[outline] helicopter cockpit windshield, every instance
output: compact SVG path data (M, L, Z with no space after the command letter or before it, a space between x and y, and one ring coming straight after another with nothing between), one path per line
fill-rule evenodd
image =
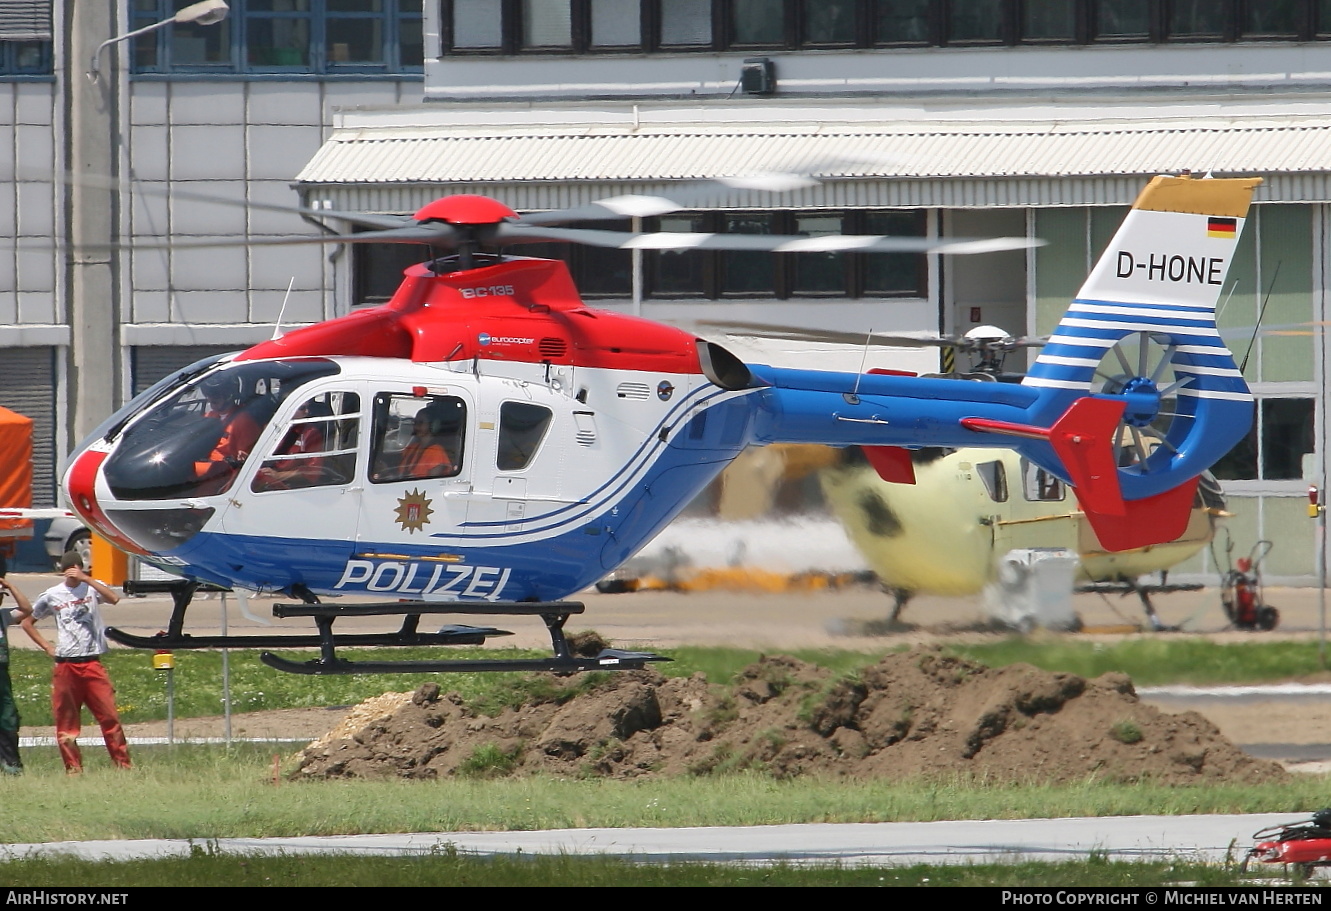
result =
M172 498L212 496L227 491L283 400L301 386L313 380L338 373L340 368L333 362L318 358L283 361L234 362L200 376L184 377L179 389L161 396L158 404L123 431L121 442L105 463L104 474L113 494L121 500L159 500Z

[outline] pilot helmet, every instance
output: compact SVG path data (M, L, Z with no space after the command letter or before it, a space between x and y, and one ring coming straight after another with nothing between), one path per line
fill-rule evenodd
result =
M415 416L415 420L422 420L426 422L429 434L436 435L453 432L458 429L462 421L463 407L460 401L434 402L421 409Z
M232 404L237 404L241 402L243 397L243 380L239 375L232 373L213 373L200 382L200 389L204 397L210 401L226 401Z

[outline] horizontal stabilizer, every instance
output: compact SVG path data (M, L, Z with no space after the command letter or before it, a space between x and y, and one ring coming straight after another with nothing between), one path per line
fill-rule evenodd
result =
M894 446L864 446L862 449L868 461L882 480L890 483L915 484L916 479L909 450Z
M1113 440L1125 407L1124 400L1099 399L1086 397L1074 402L1050 430L1048 441L1062 462L1085 510L1107 515L1123 515L1125 507L1115 462Z

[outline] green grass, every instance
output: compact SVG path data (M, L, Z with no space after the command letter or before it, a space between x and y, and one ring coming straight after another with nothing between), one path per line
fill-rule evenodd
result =
M286 781L290 757L259 745L218 746L135 747L133 771L115 770L101 748L85 749L86 775L66 778L54 750L25 750L26 776L0 779L4 839L11 843L118 838L210 838L408 832L646 826L696 826L1160 814L1307 813L1327 805L1328 777L1304 775L1282 785L1130 786L1088 782L1073 786L1005 785L962 779L902 783L805 779L778 781L754 773L654 781L491 779L505 762L498 751L474 756L474 776L441 781ZM189 859L111 864L45 859L0 863L0 880L35 885L233 885L640 884L713 885L1106 885L1231 884L1231 868L1090 861L1080 863L872 869L783 867L745 868L693 864L638 868L610 858L411 858L233 857L202 850ZM1130 673L1138 687L1173 682L1230 683L1286 679L1318 671L1316 643L1277 642L1222 646L1194 640L1159 637L1114 643L1004 641L949 650L993 666L1019 661L1090 677L1114 669ZM232 700L236 711L355 703L388 690L408 690L431 678L494 710L529 697L560 698L558 690L595 684L595 674L565 678L496 674L303 677L272 671L248 653L231 654ZM127 722L165 717L164 675L151 669L147 654L118 650L106 657ZM177 653L176 714L181 717L221 713L220 653ZM48 723L49 661L38 653L18 649L12 671L26 725ZM661 670L674 676L700 672L723 682L760 656L756 651L684 648ZM847 674L878 659L858 652L809 652L796 655ZM420 651L393 651L393 657L421 657Z
M1271 682L1309 676L1326 670L1319 665L1318 644L1312 640L1220 644L1198 638L1159 635L1107 643L1053 639L1008 638L994 643L951 647L947 650L991 666L1025 662L1047 670L1067 672L1090 678L1112 670L1127 673L1137 687L1173 684L1215 685Z
M615 857L535 856L472 857L446 850L416 857L307 856L293 855L230 855L217 852L204 843L187 858L100 863L60 857L0 862L0 881L32 887L110 887L251 886L336 887L363 886L486 886L509 887L593 886L902 887L1104 887L1233 886L1243 883L1233 865L1206 865L1177 862L1120 862L1094 858L1079 862L890 867L798 866L786 864L759 866L681 862L664 865L639 864Z
M1316 642L1269 642L1223 645L1197 639L1158 636L1110 643L1063 640L1038 641L1016 637L990 643L948 647L948 651L994 667L1023 661L1045 669L1095 677L1109 670L1128 673L1138 687L1175 683L1215 684L1276 681L1314 674L1320 670ZM549 699L561 688L594 685L597 674L558 679L546 675L466 673L430 676L421 674L318 676L284 674L261 664L256 653L236 651L229 655L232 711L238 713L270 709L351 705L388 691L410 691L431 678L487 713L536 695ZM105 657L124 722L162 720L167 714L165 672L152 670L150 653L116 648ZM175 713L178 718L223 714L222 653L202 650L177 653L174 675ZM43 654L26 649L15 649L10 672L24 725L51 725L49 701L50 660ZM754 650L688 647L664 652L675 660L655 666L671 677L703 672L713 682L726 682L763 654ZM845 675L874 662L882 655L852 651L795 650L788 653ZM405 660L438 657L438 649L350 650L343 655L351 660L388 657ZM530 652L485 650L487 655L532 656Z
M132 771L113 769L102 748L85 749L85 775L65 777L54 749L25 751L28 773L19 778L0 778L0 806L4 807L3 838L10 843L132 838L204 838L650 826L659 827L1032 818L1155 814L1308 813L1327 805L1328 777L1302 774L1284 785L1212 784L1184 787L1109 784L1089 781L1072 786L1002 785L962 778L904 783L805 778L779 781L754 773L657 780L558 779L538 777L492 779L288 781L273 773L287 769L287 756L247 743L227 749L220 746L135 747Z

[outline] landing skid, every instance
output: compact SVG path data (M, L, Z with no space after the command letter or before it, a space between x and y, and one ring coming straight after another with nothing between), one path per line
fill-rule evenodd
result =
M1178 631L1179 627L1166 626L1160 621L1150 597L1155 594L1166 594L1185 591L1197 591L1204 588L1203 584L1191 583L1178 583L1140 584L1133 580L1119 579L1120 580L1094 582L1078 586L1075 590L1080 593L1098 593L1103 594L1116 593L1122 595L1134 593L1138 596L1151 628L1156 631Z
M314 619L318 632L315 636L285 635L194 636L183 632L185 613L196 591L223 591L227 589L186 580L125 582L126 594L169 593L175 603L167 631L153 636L137 636L112 627L106 630L107 637L127 647L160 650L236 648L286 649L291 648L319 648L320 658L298 663L264 650L259 659L279 671L309 675L373 673L437 673L493 671L544 671L567 673L595 670L641 670L647 663L672 660L652 653L605 649L593 657L574 655L562 629L570 616L586 610L581 602L393 602L339 605L320 604L312 594L304 593L305 604L274 604L273 614L280 619L306 617ZM490 637L513 635L508 631L487 626L447 625L432 634L417 631L422 614L540 616L548 629L554 654L547 658L390 661L347 661L336 656L337 647L382 646L388 647L481 645ZM338 617L403 616L402 627L396 633L334 635L332 626Z

